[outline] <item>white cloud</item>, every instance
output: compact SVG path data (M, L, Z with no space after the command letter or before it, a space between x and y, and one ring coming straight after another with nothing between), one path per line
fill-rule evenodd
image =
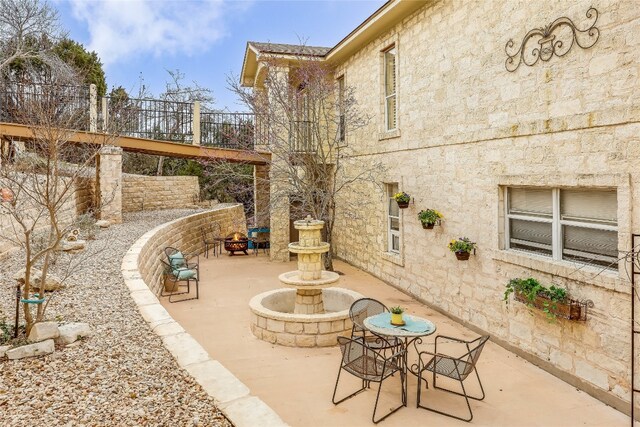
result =
M71 7L75 18L85 23L90 37L88 49L96 51L105 65L113 64L136 55L152 54L157 56L178 53L190 55L204 51L225 35L224 15L231 9L223 0L178 1L150 0L71 0Z

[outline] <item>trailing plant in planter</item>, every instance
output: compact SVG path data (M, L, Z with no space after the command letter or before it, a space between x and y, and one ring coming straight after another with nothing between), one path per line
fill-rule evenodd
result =
M432 229L437 222L443 217L441 213L434 209L425 209L427 210L422 210L418 213L418 217L422 224L423 228L428 229Z
M507 283L503 300L508 304L510 295L514 293L514 299L525 304L529 307L539 309L544 312L549 320L554 320L560 317L566 318L570 320L586 320L586 310L587 304L570 299L566 289L554 286L547 287L543 285L536 279L530 277L525 279L516 278L512 279Z
M468 260L471 252L476 249L476 243L471 241L468 237L461 237L451 241L448 246L450 251L454 252L458 260L462 261L464 260Z
M401 307L399 306L395 306L397 307L392 307L390 308L391 316L391 324L394 325L404 325L403 314L405 310Z
M394 197L400 209L406 208L408 207L411 200L411 196L405 192L399 192L394 195Z

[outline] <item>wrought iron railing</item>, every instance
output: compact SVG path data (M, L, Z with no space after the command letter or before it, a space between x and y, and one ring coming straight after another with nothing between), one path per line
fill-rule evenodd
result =
M248 113L214 112L200 112L195 103L150 99L137 99L125 97L96 97L95 88L88 87L45 85L10 85L0 85L0 122L24 124L33 124L38 118L69 117L76 119L65 121L76 130L111 133L119 135L189 144L244 150L254 150L257 138L263 145L266 140L266 133L261 131L261 121L256 122L254 114ZM46 114L41 114L46 106Z
M26 85L22 84L2 84L0 88L0 121L5 122L32 125L39 125L50 124L71 127L85 131L90 129L90 96L88 87L67 86L43 84Z
M313 123L312 121L301 120L303 121L295 121L291 122L289 138L291 151L299 153L311 153L315 152L317 147Z
M206 146L213 146L223 148L253 150L255 145L256 135L256 125L255 116L249 113L209 112L202 112L200 116L201 141L201 145Z
M148 139L161 140L191 144L193 140L193 103L151 99L115 98L107 98L107 105L108 117L106 129L122 135Z

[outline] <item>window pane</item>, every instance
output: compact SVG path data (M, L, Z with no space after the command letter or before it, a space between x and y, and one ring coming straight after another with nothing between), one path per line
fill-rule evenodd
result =
M552 224L531 221L510 219L509 223L510 229L510 248L524 250L551 256L552 254Z
M396 93L396 78L395 49L391 49L385 53L384 57L385 59L385 97Z
M399 217L399 208L397 203L394 198L390 198L389 201L389 216L392 217Z
M396 128L396 99L395 95L386 99L386 103L387 123L386 125L388 130Z
M617 194L615 190L561 190L561 220L585 221L595 223L604 223L613 225L617 225Z
M392 245L391 250L399 252L400 250L400 240L399 236L395 235L392 235Z
M390 229L394 231L399 231L399 219L397 218L390 218Z
M563 259L568 259L592 263L604 266L618 267L616 260L618 255L617 244L617 240L618 236L616 231L610 231L587 228L568 226L563 226Z
M552 204L553 202L551 189L519 188L509 188L509 213L513 214L526 215L540 217L552 217Z

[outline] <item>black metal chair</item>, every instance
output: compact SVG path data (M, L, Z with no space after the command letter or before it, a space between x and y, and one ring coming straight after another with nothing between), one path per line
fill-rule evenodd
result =
M269 253L270 247L270 232L262 232L258 231L255 237L251 238L254 252L257 257L260 248L262 248L265 254Z
M332 402L336 405L354 396L367 389L370 382L375 382L379 383L372 418L373 423L378 423L402 407L406 405L406 396L404 390L405 374L402 368L402 358L405 350L400 350L390 356L385 358L380 352L367 346L364 342L362 338L351 339L346 337L338 336L338 342L342 355L339 369L333 394ZM397 372L400 372L402 403L380 418L376 419L377 408L383 381ZM342 370L347 372L362 380L362 387L354 392L343 398L336 401L336 394Z
M209 249L212 248L213 250L214 256L218 256L222 249L222 242L215 233L213 227L209 227L203 226L201 229L201 234L203 241L205 253L205 257L208 258L209 254Z
M165 269L166 279L173 283L172 289L179 289L180 282L186 282L186 291L182 291L166 292L163 285L161 296L168 296L170 303L186 301L199 298L199 256L196 254L184 254L177 249L172 247L166 247L164 250L167 260L161 260ZM195 282L195 296L188 298L182 298L176 301L172 300L173 297L191 294L191 281Z
M486 397L477 369L476 365L485 344L489 340L490 336L483 336L471 341L467 341L456 338L446 336L438 335L435 340L434 352L423 351L419 353L418 368L418 378L417 407L425 409L440 414L468 422L473 419L473 415L469 399L482 400ZM421 405L421 383L423 379L428 384L427 380L422 376L425 371L432 372L433 384L434 388L458 395L464 397L468 408L469 416L468 418L461 417ZM444 354L438 352L438 339L444 339L457 344L464 345L461 356L456 357ZM474 371L480 387L481 393L481 397L472 396L467 393L464 384L464 380ZM459 381L462 389L462 393L437 386L436 379L438 375ZM424 356L431 357L425 362Z
M351 306L349 312L350 318L352 322L352 338L360 336L365 340L366 345L372 348L383 350L395 348L402 344L399 339L392 337L381 337L368 330L364 325L364 320L368 317L387 312L390 310L381 302L371 298L362 298L355 301ZM368 331L371 335L366 335Z

